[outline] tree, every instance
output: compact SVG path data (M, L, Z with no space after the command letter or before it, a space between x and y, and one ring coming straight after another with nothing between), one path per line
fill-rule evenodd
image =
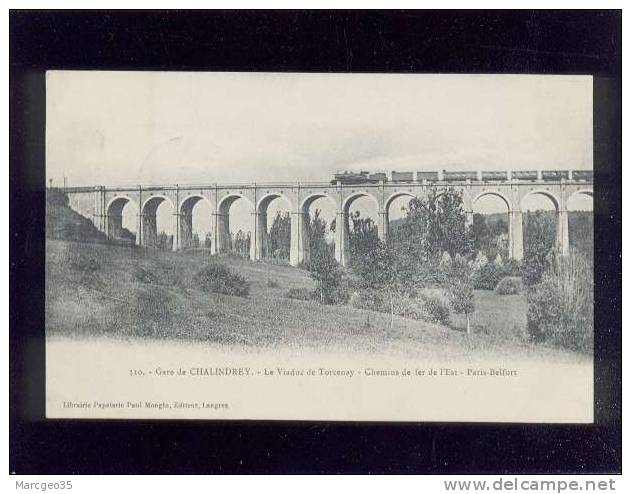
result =
M446 251L452 258L456 255L469 256L473 251L473 229L467 225L461 193L450 189L438 195L432 191L427 198L414 198L410 201L408 211L400 226L389 238L396 255L397 263L409 271L410 276L414 278L416 284L439 281L442 275L439 268L441 255Z
M158 234L157 239L157 248L160 250L167 250L167 251L172 249L173 240L173 236L163 231Z
M594 286L592 261L586 258L576 250L572 249L569 256L552 256L549 268L544 273L540 283L531 288L527 293L528 307L528 330L535 341L546 340L569 349L589 352L593 351L593 332Z
M483 252L490 258L494 258L499 254L505 258L508 254L508 225L505 218L506 214L497 213L488 215L476 214L473 217L473 223L472 227L473 231L474 250L477 252Z
M332 293L339 285L341 281L341 272L338 264L332 254L326 250L316 251L309 264L309 270L311 278L315 280L318 285L318 289L320 297L321 304L330 303Z
M488 226L485 215L475 213L473 217L473 222L474 250L477 252L486 252L492 244L492 238L493 234L490 227Z
M593 211L568 211L569 229L569 242L571 246L581 252L587 260L593 260L593 240L594 236L593 223Z
M289 259L291 240L291 219L289 213L281 214L280 210L275 217L268 236L268 251L265 256L268 257L279 259Z
M394 324L395 305L398 298L407 297L413 294L414 290L413 278L410 273L410 266L398 258L392 244L377 239L376 243L371 253L363 258L363 262L353 264L353 270L359 277L364 288L385 292L389 300L390 312L390 327L392 328Z
M205 239L204 242L204 247L210 249L212 246L212 240L211 235L210 233L206 233Z
M471 269L466 260L461 256L457 255L453 260L450 267L447 279L447 292L451 307L457 313L463 313L466 317L466 322L467 334L471 334L470 323L470 315L475 309L475 303L473 286Z
M326 241L326 221L320 217L321 210L315 209L308 225L309 250L313 258L318 252L326 250L329 251L329 247Z
M244 257L248 257L250 250L250 232L246 233L239 229L236 234L230 236L230 248L232 252L239 256Z
M526 286L531 286L540 282L543 274L550 265L550 258L551 254L554 249L556 230L556 218L554 214L546 211L537 211L526 215L526 227L524 231L524 257L522 263L523 281Z
M362 218L359 211L348 215L354 227L349 231L349 248L352 267L366 263L378 247L380 241L378 235L377 225L370 217Z

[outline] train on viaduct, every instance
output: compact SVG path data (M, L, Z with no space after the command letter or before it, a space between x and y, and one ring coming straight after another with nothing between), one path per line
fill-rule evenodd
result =
M461 192L467 221L472 224L474 205L479 199L488 195L498 196L507 206L509 221L509 257L519 260L524 256L522 210L525 198L534 194L546 196L554 205L557 215L556 244L563 254L569 253L568 219L567 202L575 194L593 195L593 173L589 171L538 171L474 172L393 172L389 174L336 174L333 181L312 183L275 183L126 186L121 187L93 186L64 188L70 207L90 219L98 229L111 238L119 237L123 227L123 208L129 203L135 205L137 212L136 244L152 248L157 245L157 228L156 211L162 202L170 203L173 213L174 250L186 249L192 246L192 212L196 202L206 201L212 210L211 227L212 253L223 253L230 249L230 208L237 201L246 201L251 211L251 228L250 259L256 260L262 259L267 232L267 208L274 199L283 199L291 215L291 233L290 264L295 266L310 259L308 235L309 209L314 200L323 198L332 202L336 211L336 225L341 225L335 231L335 256L340 264L347 265L349 261L349 212L354 201L364 196L374 201L378 212L376 222L380 239L388 237L389 212L392 202L399 197L424 197L431 191L440 192L451 188Z

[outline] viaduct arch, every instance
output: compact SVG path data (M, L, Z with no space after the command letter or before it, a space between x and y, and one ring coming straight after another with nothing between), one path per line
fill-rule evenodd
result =
M562 254L568 254L569 247L567 201L575 194L593 195L593 180L590 173L587 178L572 178L572 172L566 172L566 178L547 180L541 172L531 172L537 178L527 179L514 178L517 173L507 172L504 179L484 179L486 172L477 172L477 178L447 182L439 175L437 180L418 179L416 172L413 180L355 184L335 182L221 185L217 184L184 186L174 185L143 187L77 187L65 189L71 207L92 220L96 227L110 237L118 237L122 231L122 210L128 204L132 204L138 212L136 243L148 247L155 246L157 237L156 224L156 212L159 205L168 201L173 213L174 250L190 248L192 236L192 209L200 201L207 201L212 212L211 221L212 254L228 251L230 236L230 208L238 200L244 200L251 213L251 241L249 257L253 260L262 259L264 242L267 235L267 209L273 200L282 199L289 209L291 218L290 264L295 266L310 259L308 235L309 227L309 207L318 199L325 198L336 206L336 258L343 266L349 263L349 211L352 203L360 197L368 197L376 203L378 213L376 221L380 238L385 239L388 235L389 210L394 200L400 197L425 197L432 192L439 195L447 189L454 189L462 193L467 221L472 222L474 205L480 198L490 195L501 198L508 208L509 222L509 256L516 259L523 258L523 201L532 195L544 195L553 201L557 214L557 228L556 243Z

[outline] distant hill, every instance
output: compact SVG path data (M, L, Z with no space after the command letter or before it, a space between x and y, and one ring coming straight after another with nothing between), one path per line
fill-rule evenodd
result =
M107 241L107 237L95 227L92 221L78 213L69 207L67 197L62 191L54 189L46 189L46 229L45 233L47 238L66 240L72 240L86 242L103 242Z
M568 214L569 227L572 231L572 226L578 222L583 221L587 218L591 218L594 214L590 211L569 211ZM508 213L493 213L483 215L487 225L491 226L501 221L507 222L508 217ZM390 229L392 230L397 228L403 224L405 218L398 218L398 219L390 221ZM525 213L526 217L529 213ZM550 214L554 214L551 211Z
M568 222L570 246L588 254L591 258L593 254L593 212L589 211L568 211ZM508 213L494 213L490 214L482 215L487 226L492 229L500 222L504 222L507 233L508 223ZM403 224L405 218L400 218L390 222L390 230L393 231ZM524 213L523 219L524 231L524 235L527 235L528 219L529 215L534 213ZM555 222L553 216L557 214L551 211L546 213L549 217L550 221Z
M491 227L501 221L507 224L508 218L507 212L506 214L498 213L494 213L492 214L482 215L485 219L486 224ZM393 231L400 227L403 223L405 219L404 217L389 221L390 230Z

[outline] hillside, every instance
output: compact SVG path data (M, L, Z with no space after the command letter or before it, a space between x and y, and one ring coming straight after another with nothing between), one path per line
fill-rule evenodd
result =
M95 227L91 221L75 211L68 206L67 198L61 191L54 189L46 189L46 237L54 239L74 240L86 242L102 242L106 241L106 236Z
M150 339L189 342L204 342L211 345L241 345L257 348L302 348L323 349L333 347L350 351L439 356L445 358L476 355L514 355L540 357L551 353L573 359L570 354L524 342L526 305L523 295L498 297L491 292L478 292L473 336L468 336L460 330L396 316L394 328L389 329L389 315L342 306L322 306L318 302L287 299L284 294L291 288L313 288L313 283L305 271L285 266L251 262L243 259L223 258L222 262L251 282L249 297L239 297L203 292L193 282L195 273L212 259L202 251L182 254L115 245L47 240L46 324L47 337L81 338L104 337L122 340ZM463 323L454 317L454 323Z

